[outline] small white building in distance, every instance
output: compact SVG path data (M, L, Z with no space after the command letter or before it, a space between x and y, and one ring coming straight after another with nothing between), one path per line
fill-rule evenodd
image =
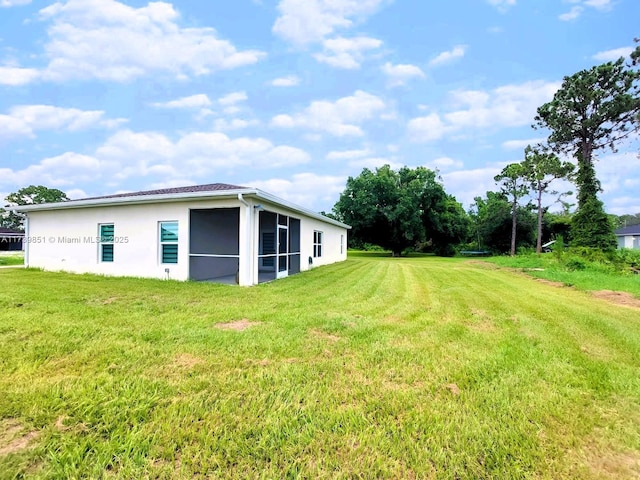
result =
M212 184L128 193L54 203L15 207L16 211L26 213L25 230L25 265L55 271L184 280L208 281L248 286L288 276L317 266L347 260L347 225L296 205L258 189L218 183Z
M618 248L640 249L640 225L632 225L634 226L629 226L618 229L615 232L618 242Z

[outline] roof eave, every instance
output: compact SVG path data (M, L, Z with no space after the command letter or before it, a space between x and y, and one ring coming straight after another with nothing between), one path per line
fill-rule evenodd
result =
M236 197L238 194L249 195L256 193L256 189L232 189L234 190L190 192L133 196L126 196L110 198L98 198L82 200L74 200L62 202L37 204L9 207L8 210L19 212L24 212L54 210L99 207L129 204L164 203L179 201L187 201L195 199L211 198Z
M256 189L256 197L279 205L291 210L299 212L311 217L343 228L349 229L353 228L351 226L313 211L305 208L259 189Z
M328 223L351 230L351 226L330 218L258 189L248 188L219 191L207 191L149 195L116 197L112 198L98 198L82 200L74 200L62 202L16 206L7 209L18 212L26 212L87 208L126 205L134 205L154 203L164 203L214 198L236 198L240 195L259 198Z

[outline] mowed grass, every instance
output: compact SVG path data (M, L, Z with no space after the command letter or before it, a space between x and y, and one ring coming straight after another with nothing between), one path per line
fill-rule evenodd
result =
M24 265L24 256L23 252L0 252L0 266L20 265Z
M0 270L0 478L487 478L551 478L556 479L637 478L640 473L640 310L616 306L577 290L549 286L520 274L465 259L397 258L351 254L348 261L252 288L195 283L109 278L13 269Z
M511 257L507 256L499 256L482 259L502 267L515 268L519 269L534 277L562 283L568 286L587 291L610 290L629 293L640 300L640 275L631 273L631 268L624 273L607 271L603 268L599 269L592 267L587 267L583 270L571 270L559 263L552 253L547 253L540 255L535 254Z

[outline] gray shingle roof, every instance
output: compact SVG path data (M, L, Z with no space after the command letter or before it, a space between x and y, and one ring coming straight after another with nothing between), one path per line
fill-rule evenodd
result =
M94 197L83 198L82 200L104 199L113 198L134 197L138 196L170 194L184 193L201 192L214 191L237 190L246 189L246 187L222 183L211 183L213 184L197 185L151 190L125 193Z
M629 235L640 235L640 224L638 225L634 225L621 228L616 230L615 234L620 236Z

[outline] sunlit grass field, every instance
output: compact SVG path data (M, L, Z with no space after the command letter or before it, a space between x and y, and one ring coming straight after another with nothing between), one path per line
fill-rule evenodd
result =
M612 305L583 291L546 285L521 274L472 260L428 257L397 258L351 253L348 261L251 288L198 283L98 277L17 269L0 269L0 478L379 478L560 479L637 478L640 474L640 309Z
M24 265L24 253L20 251L18 252L0 252L0 266L19 265Z
M548 253L540 255L531 254L512 257L506 256L499 256L482 259L499 266L518 269L525 272L531 276L561 283L585 291L611 290L629 293L640 300L640 274L634 274L632 268L619 272L609 271L604 266L587 264L583 270L568 269L566 265L558 261L554 254Z

